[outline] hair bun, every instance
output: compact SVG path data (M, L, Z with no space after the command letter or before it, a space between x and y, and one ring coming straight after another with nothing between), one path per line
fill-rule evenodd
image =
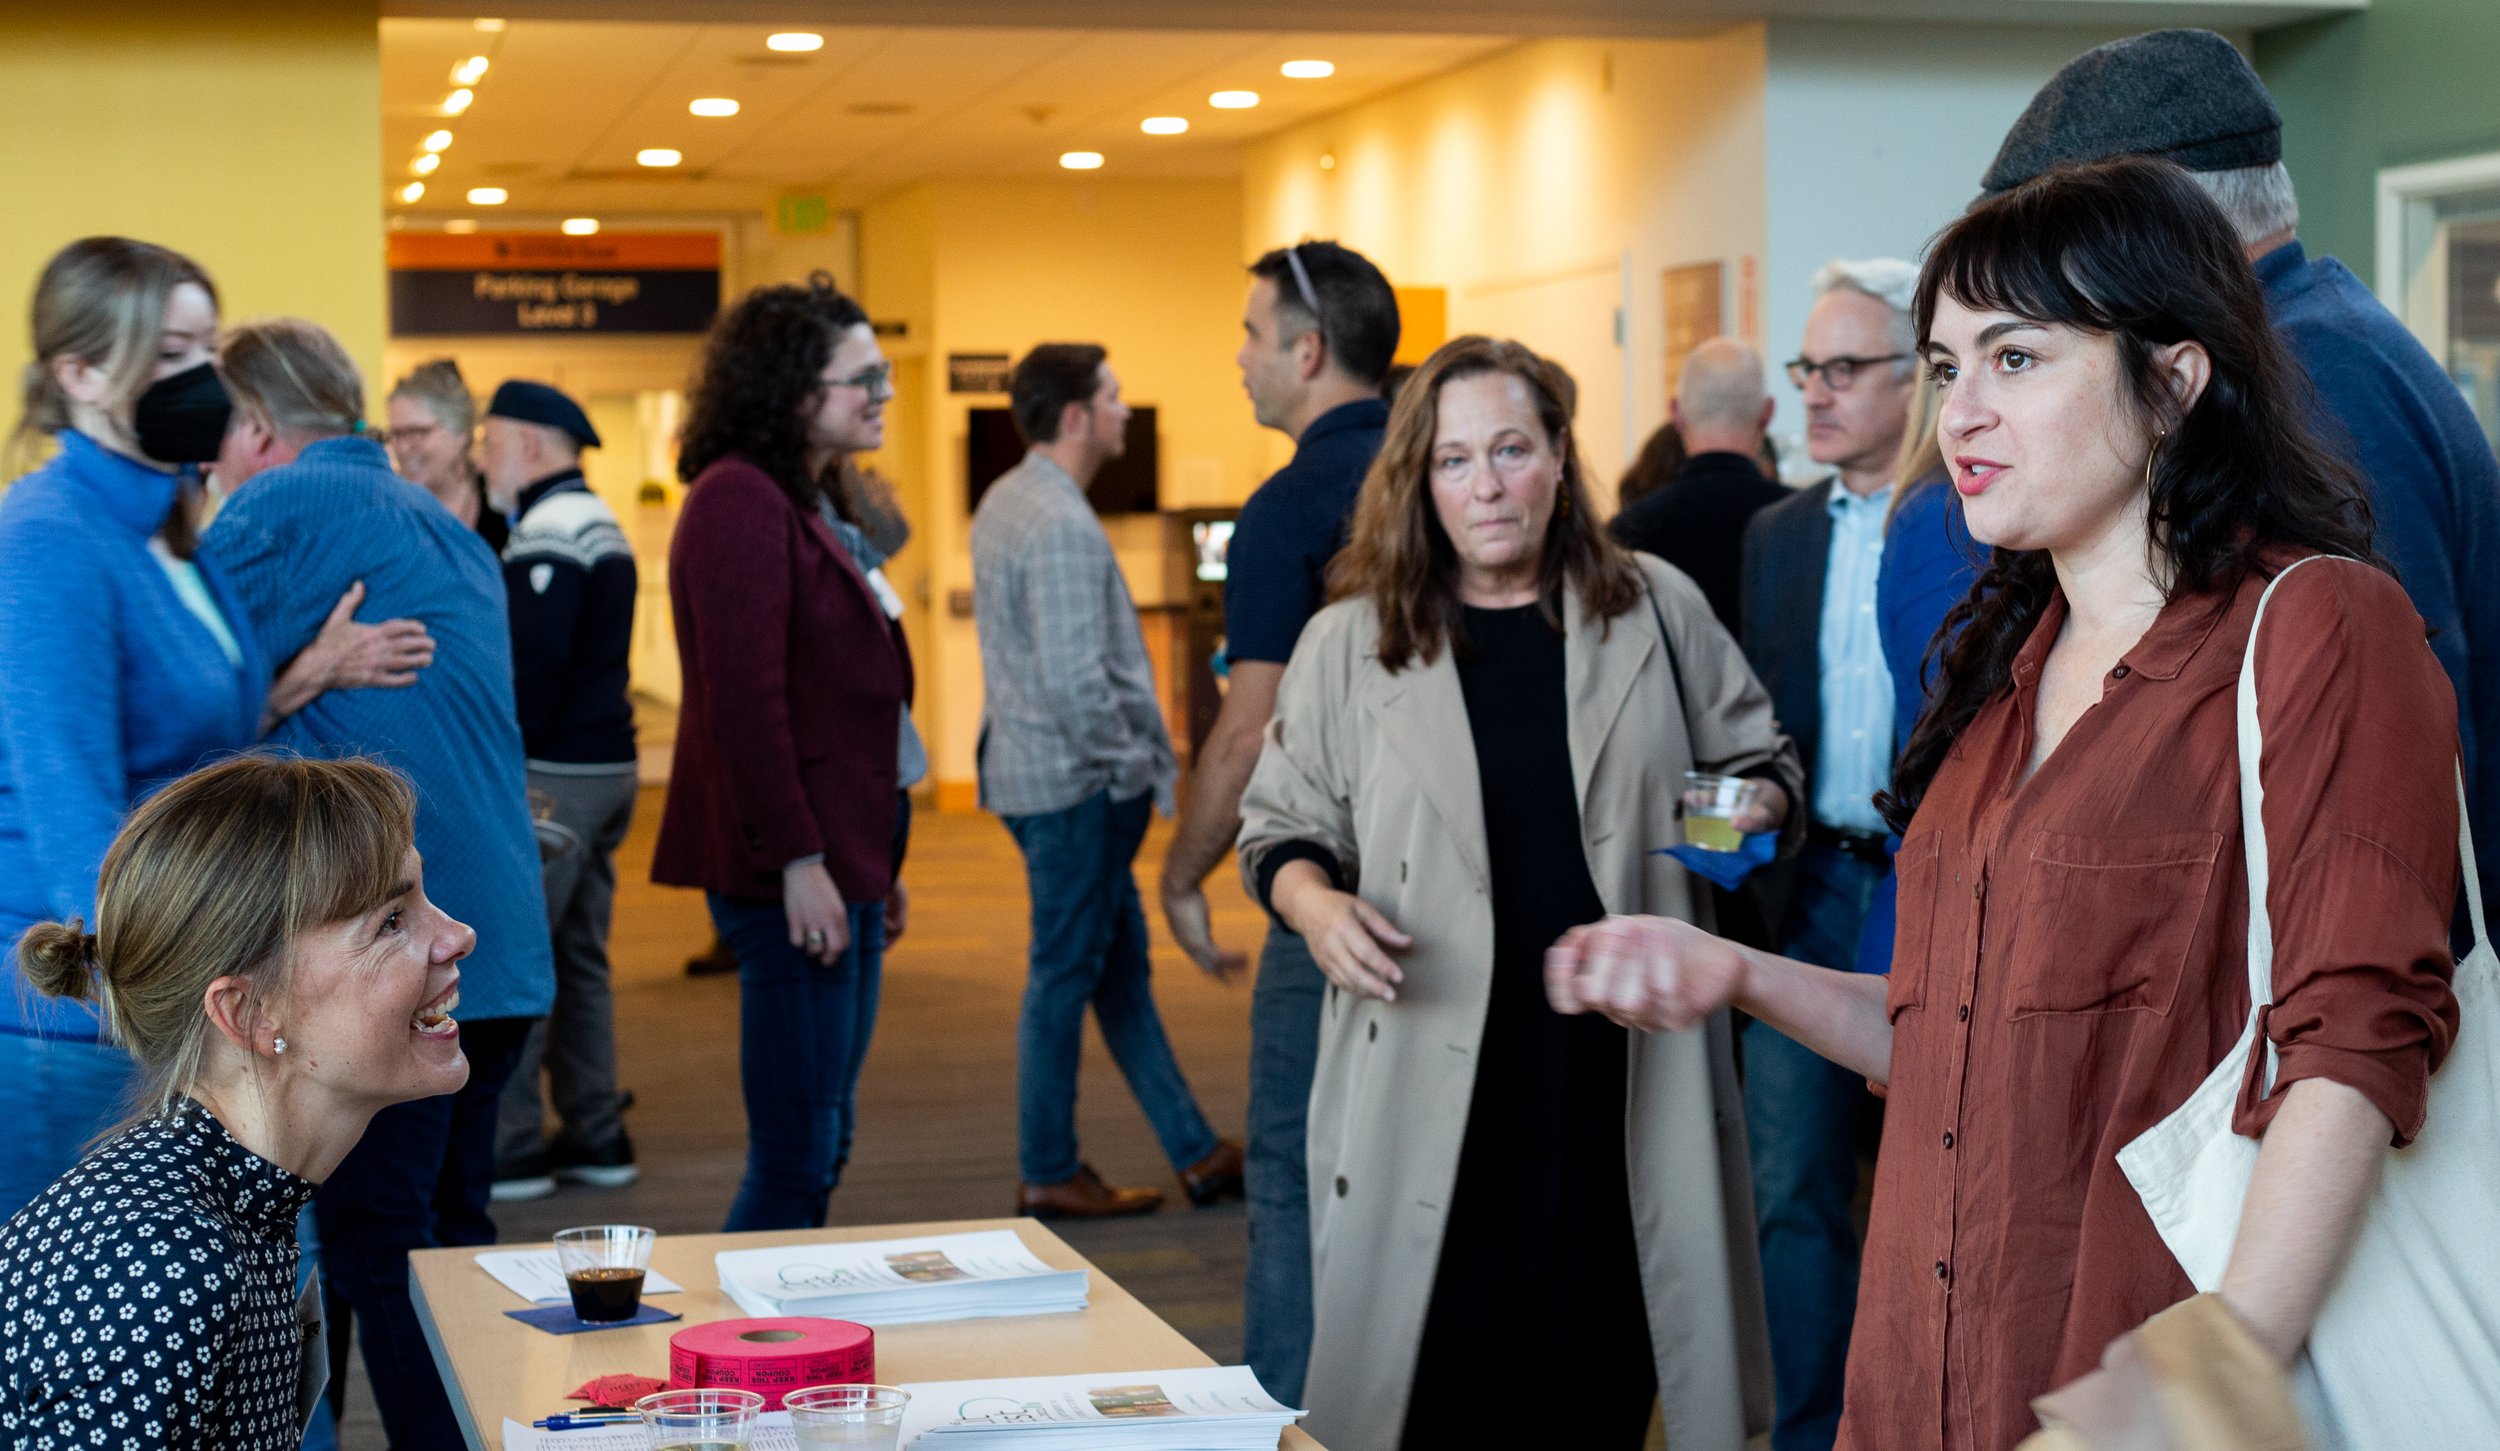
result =
M86 932L82 921L74 919L68 923L43 923L29 929L20 940L17 951L24 971L35 987L51 998L97 1002L100 965L97 937Z

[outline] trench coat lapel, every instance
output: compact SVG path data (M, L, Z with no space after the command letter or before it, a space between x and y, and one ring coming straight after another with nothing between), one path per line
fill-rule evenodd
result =
M1445 647L1431 664L1414 663L1393 675L1371 661L1365 707L1393 758L1403 763L1449 831L1451 844L1478 886L1490 892L1488 850L1472 731L1452 652Z
M1645 610L1637 608L1609 622L1590 617L1576 592L1566 590L1564 600L1566 635L1566 697L1569 704L1569 736L1578 804L1583 822L1588 822L1591 791L1604 747L1621 719L1636 683L1658 646L1656 630Z

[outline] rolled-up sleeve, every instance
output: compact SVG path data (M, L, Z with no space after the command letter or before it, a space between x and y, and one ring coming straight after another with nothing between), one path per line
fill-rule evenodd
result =
M2420 1132L2430 1078L2459 1029L2448 933L2459 879L2456 710L2453 695L2402 587L2377 570L2338 561L2309 565L2283 582L2261 626L2257 658L2274 988L2265 1032L2280 1056L2273 1091L2264 1098L2243 1097L2235 1125L2244 1134L2261 1134L2291 1083L2318 1077L2362 1092L2391 1121L2399 1146Z

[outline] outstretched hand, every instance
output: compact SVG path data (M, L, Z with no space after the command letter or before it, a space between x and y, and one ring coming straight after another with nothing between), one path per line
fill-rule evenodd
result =
M1684 1030L1734 1002L1744 989L1748 966L1739 948L1687 922L1672 918L1612 916L1568 931L1547 951L1545 968L1548 999L1559 1014L1597 1012L1626 1027L1644 1031Z

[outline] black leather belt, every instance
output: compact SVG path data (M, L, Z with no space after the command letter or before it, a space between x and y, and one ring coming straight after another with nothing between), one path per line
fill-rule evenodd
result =
M1888 867L1890 861L1886 834L1832 827L1816 823L1809 826L1808 841L1810 845L1822 846L1879 867Z

